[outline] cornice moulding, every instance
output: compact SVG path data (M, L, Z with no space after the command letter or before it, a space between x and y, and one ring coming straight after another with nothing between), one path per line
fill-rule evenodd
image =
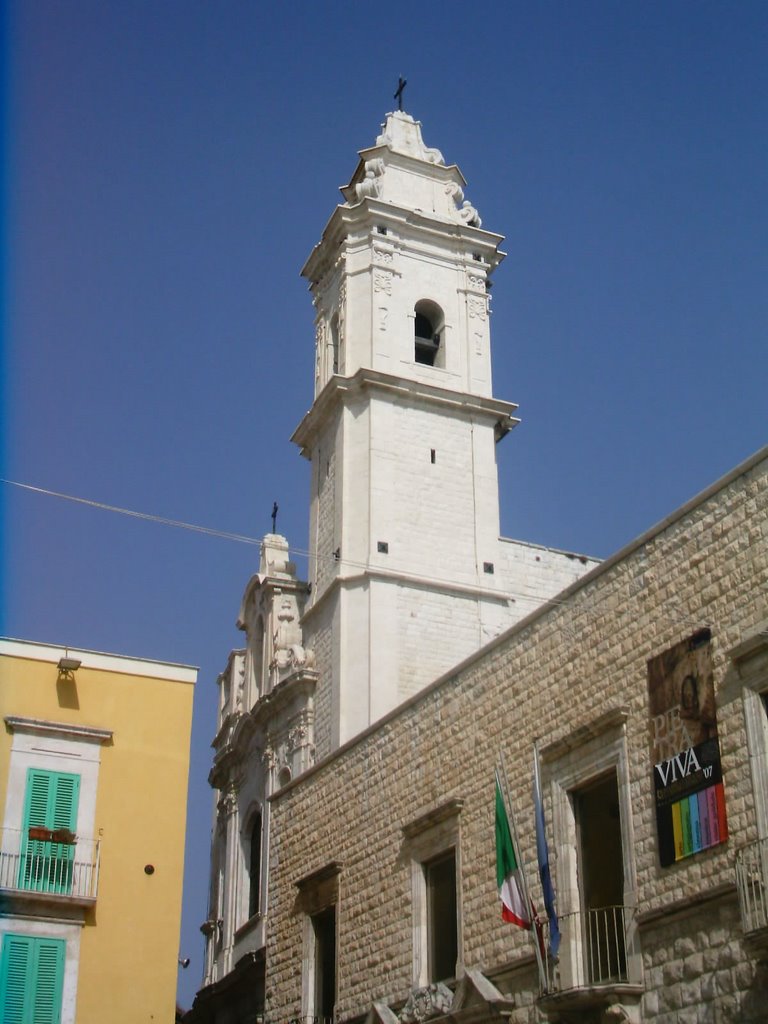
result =
M496 440L500 440L521 421L512 414L518 409L517 404L445 388L367 368L360 368L352 377L332 376L292 435L291 440L300 447L302 455L308 457L308 444L311 434L317 430L340 404L360 391L366 389L399 394L404 397L448 408L453 411L482 417L494 421Z
M3 719L10 731L52 736L102 744L111 741L113 734L113 730L22 717L9 715Z

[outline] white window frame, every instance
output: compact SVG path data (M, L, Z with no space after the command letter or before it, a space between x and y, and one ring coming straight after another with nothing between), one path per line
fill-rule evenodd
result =
M635 908L637 900L637 882L634 858L634 834L631 809L630 771L626 738L627 707L610 709L586 727L541 750L544 781L548 779L552 805L552 824L554 839L557 911L561 917L582 910L582 897L579 884L578 853L579 840L573 795L592 782L613 772L617 782L624 877L623 898L625 908ZM584 947L579 929L572 928L567 936L564 932L560 953L561 988L577 988L586 985ZM630 984L642 980L642 962L635 943L627 941L627 976Z
M317 972L317 949L314 919L317 915L333 906L335 910L335 966L335 1002L338 1003L339 993L338 983L339 949L339 883L342 866L337 862L332 862L296 883L299 893L299 902L303 913L302 934L302 967L301 1010L303 1019L319 1017L316 1012Z
M111 739L112 731L6 715L5 724L13 732L3 828L19 830L22 825L28 768L77 774L80 778L80 786L76 830L78 836L94 840L95 809L100 765L101 745Z
M101 746L112 738L112 731L49 721L7 715L4 722L13 735L10 755L7 792L2 826L13 831L22 828L28 768L77 774L80 778L80 785L76 831L78 836L93 839ZM0 935L9 933L66 940L66 946L62 996L61 1024L75 1024L82 921L64 921L55 906L46 907L46 917L30 918L19 916L0 918Z
M755 805L755 814L758 840L768 838L768 715L763 704L763 695L768 693L768 621L754 635L749 637L729 652L730 658L736 667L741 682L747 744Z
M6 934L24 935L36 938L48 938L66 941L60 1024L76 1024L76 1007L82 923L67 923L46 918L31 918L8 917L0 919L0 947L2 943L2 937Z
M456 940L457 950L456 979L464 975L460 816L463 800L452 799L406 824L402 829L410 865L412 900L412 982L414 989L430 985L429 970L429 928L427 883L425 866L450 850L454 850L456 887Z

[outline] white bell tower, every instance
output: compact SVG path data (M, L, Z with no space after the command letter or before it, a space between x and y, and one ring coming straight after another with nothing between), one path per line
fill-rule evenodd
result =
M338 746L477 649L585 570L582 566L548 574L554 552L500 539L496 444L516 423L514 405L492 397L488 279L503 258L501 236L482 229L478 213L464 198L465 181L456 165L446 166L440 152L424 145L420 123L402 111L389 114L374 147L361 151L359 165L302 272L309 281L316 310L315 398L292 438L312 464L309 579L312 588L302 620L305 643L317 656L316 744L319 757Z

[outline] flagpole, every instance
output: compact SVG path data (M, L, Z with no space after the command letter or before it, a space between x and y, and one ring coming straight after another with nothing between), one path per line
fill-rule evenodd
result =
M538 740L534 739L534 813L536 836L537 859L543 897L549 925L549 954L556 963L561 938L555 905L555 897L550 866L543 807Z
M503 786L497 769L496 776L505 803L517 857L519 858L520 872L524 893L524 898L530 913L534 915L534 910L527 879L527 873L516 827L516 823L511 801L510 790L503 754L500 747L499 754ZM536 929L536 922L532 919L530 929L541 983L542 991L547 991L546 976Z

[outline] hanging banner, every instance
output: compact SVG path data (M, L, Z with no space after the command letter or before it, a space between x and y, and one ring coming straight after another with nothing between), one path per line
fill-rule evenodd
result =
M667 866L724 841L728 837L718 736L709 629L704 629L648 661L648 678L651 751L660 860L662 866Z

